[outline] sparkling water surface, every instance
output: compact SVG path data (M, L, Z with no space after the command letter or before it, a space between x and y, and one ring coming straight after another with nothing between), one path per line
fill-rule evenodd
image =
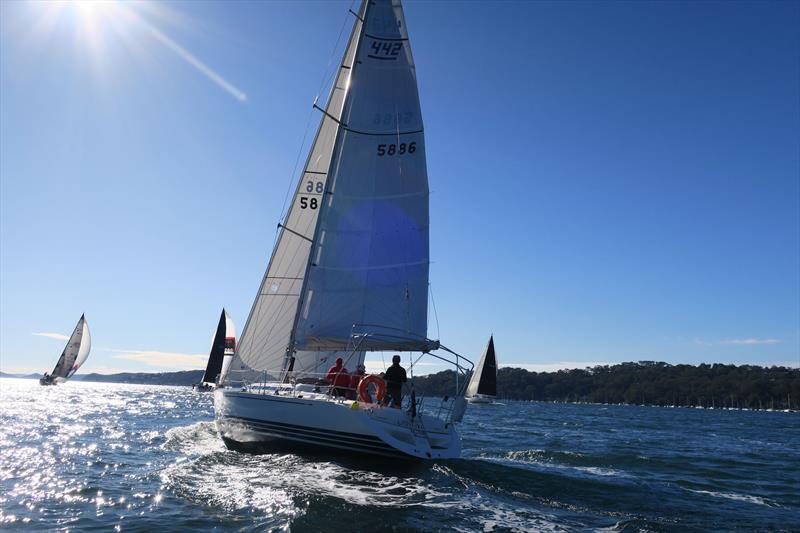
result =
M20 530L174 530L411 531L800 531L800 414L644 407L507 402L501 405L470 405L462 427L463 459L407 465L288 455L250 455L227 450L214 430L212 393L195 393L186 388L73 382L53 387L42 387L34 380L0 379L0 528Z

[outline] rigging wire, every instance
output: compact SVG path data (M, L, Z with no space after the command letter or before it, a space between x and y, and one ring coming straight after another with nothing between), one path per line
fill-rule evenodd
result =
M439 324L438 315L435 303L435 301L432 289L432 283L429 282L429 290L431 298L432 307L433 307L434 314L437 330L437 339L441 339L440 329Z

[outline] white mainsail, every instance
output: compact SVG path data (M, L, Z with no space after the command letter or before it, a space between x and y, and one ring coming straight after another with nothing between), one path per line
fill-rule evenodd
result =
M426 350L429 252L428 233L428 189L423 131L415 73L402 8L398 1L363 1L292 203L281 228L270 262L240 339L231 368L231 372L265 371L276 377L289 370L304 373L321 372L336 356L354 353L353 332L381 332L380 341L370 336L361 342L348 367L363 363L363 350Z
M50 376L57 382L63 382L72 377L88 357L91 347L91 337L88 326L83 314L78 322L59 359Z
M426 350L429 255L428 187L423 130L414 66L402 9L398 2L370 2L366 12L365 27L358 42L357 62L351 74L351 88L347 96L312 252L312 259L295 338L299 349L343 350L352 345L353 332L382 333L379 337L366 338L360 347L369 350Z

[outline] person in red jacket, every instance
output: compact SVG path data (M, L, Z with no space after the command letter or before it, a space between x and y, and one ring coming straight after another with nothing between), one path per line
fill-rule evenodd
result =
M333 396L346 396L350 383L350 378L349 373L343 366L343 358L337 358L335 363L328 371L326 375L326 379L333 387Z
M348 393L348 399L355 400L357 397L357 390L362 378L365 376L365 369L364 365L358 365L356 371L351 375Z

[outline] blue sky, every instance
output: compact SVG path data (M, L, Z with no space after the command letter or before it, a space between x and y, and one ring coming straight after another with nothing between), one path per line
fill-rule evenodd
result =
M612 2L516 3L409 1L404 5L416 63L425 124L431 199L431 278L442 342L476 359L493 331L500 362L539 369L636 360L800 365L800 4L791 2ZM34 333L69 334L84 311L93 333L93 352L84 369L156 371L197 367L206 355L221 307L225 306L241 329L263 273L315 96L341 51L331 55L351 3L333 2L154 2L95 8L79 4L0 2L0 367L5 371L49 371L65 341Z

